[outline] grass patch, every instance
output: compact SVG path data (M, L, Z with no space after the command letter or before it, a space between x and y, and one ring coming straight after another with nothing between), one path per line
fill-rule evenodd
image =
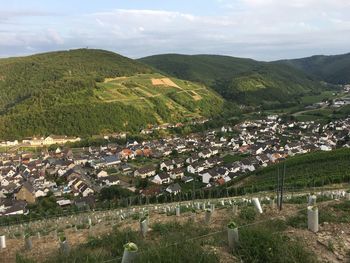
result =
M285 235L278 232L272 232L270 227L254 226L256 227L243 228L240 232L240 242L235 254L245 262L265 263L266 262L273 263L277 262L290 263L308 263L317 262L315 255L307 251L300 242L291 240Z
M208 234L211 230L200 225L195 225L190 223L182 224L175 222L162 224L158 223L151 225L153 230L149 235L149 239L143 239L138 231L133 231L129 229L122 230L114 229L110 234L99 237L90 237L87 243L74 248L68 256L63 255L58 253L50 257L45 261L50 263L73 262L95 263L116 258L116 262L120 262L124 250L123 245L128 242L135 242L139 248L140 254L135 262L188 262L192 263L201 262L205 263L218 262L218 256L212 251L206 250L204 246L208 244L217 244L217 240L215 237L194 241L185 241L189 239Z
M326 206L326 207L319 208L319 223L321 224L325 222L332 223L350 223L350 201L343 201L343 202ZM298 214L287 219L287 224L295 228L307 228L307 210L305 206L305 210L299 212Z
M223 157L223 160L224 164L227 164L242 160L243 159L249 156L249 154L241 154L235 155L227 154L227 155Z
M256 219L257 215L257 213L254 207L250 206L249 206L245 208L241 208L241 210L239 216L239 223L244 224L246 224L252 222Z

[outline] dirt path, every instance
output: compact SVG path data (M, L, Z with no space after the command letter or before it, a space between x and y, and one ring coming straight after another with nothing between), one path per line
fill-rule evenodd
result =
M119 80L123 80L129 78L125 76L121 76L123 77L108 78L105 78L104 81L104 83L113 82L111 81Z

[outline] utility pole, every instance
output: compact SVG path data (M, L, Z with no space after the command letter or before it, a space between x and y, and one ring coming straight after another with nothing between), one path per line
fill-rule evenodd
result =
M286 170L286 164L284 163L283 173L282 176L281 185L280 194L281 192L280 201L280 211L282 210L283 198L283 194L284 182Z
M193 186L192 199L194 202L195 198L195 182L193 178Z
M277 167L277 182L276 189L276 193L277 199L276 197L277 202L277 206L280 207L280 197L279 199L280 185L279 171L279 167Z

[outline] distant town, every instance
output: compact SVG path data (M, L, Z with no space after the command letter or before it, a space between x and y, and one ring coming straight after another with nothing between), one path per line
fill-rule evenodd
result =
M277 115L272 115L262 119L242 122L234 126L224 126L219 129L207 131L203 133L197 133L182 137L178 136L150 141L128 141L125 146L114 143L98 147L75 148L57 147L53 152L43 148L38 152L24 151L12 152L4 152L0 154L0 215L5 216L25 214L29 213L28 204L35 204L38 199L50 195L56 196L58 206L64 207L78 204L87 200L93 200L103 188L116 186L138 194L142 196L159 196L165 194L176 194L187 191L193 187L206 189L228 183L232 180L263 167L273 164L292 156L318 150L323 151L330 151L338 147L350 147L348 135L350 128L350 118L331 122L325 125L318 124L312 121L302 122L284 120ZM28 144L47 145L81 140L78 138L48 136L50 137L28 140ZM140 184L140 180L146 183Z

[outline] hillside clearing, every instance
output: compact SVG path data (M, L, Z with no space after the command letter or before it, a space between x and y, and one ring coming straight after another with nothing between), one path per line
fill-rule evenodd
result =
M166 86L174 87L179 88L179 86L172 81L172 80L168 78L164 78L158 79L153 78L151 79L152 85L157 86L159 85Z

